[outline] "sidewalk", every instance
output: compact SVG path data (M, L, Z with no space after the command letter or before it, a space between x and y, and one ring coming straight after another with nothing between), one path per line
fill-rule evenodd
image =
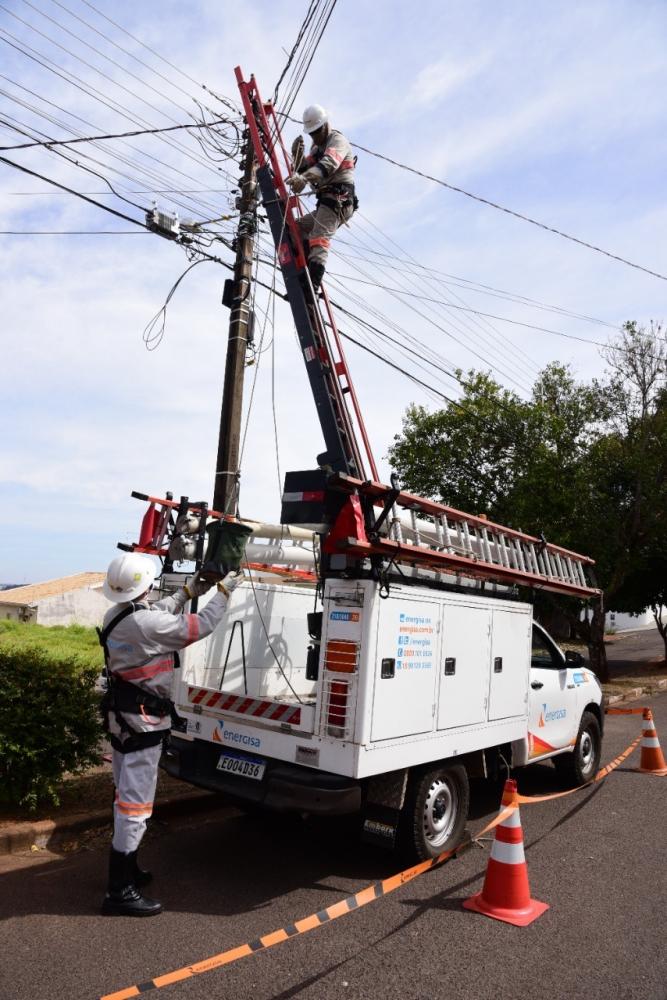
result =
M112 829L112 811L113 786L110 764L106 764L84 775L69 778L66 783L61 806L43 806L33 817L23 814L20 809L0 808L0 855L4 854L46 850L67 853L83 847L92 847L99 841L110 842ZM221 797L211 792L200 790L160 772L153 815L149 823L162 822L175 817L219 808L225 803Z

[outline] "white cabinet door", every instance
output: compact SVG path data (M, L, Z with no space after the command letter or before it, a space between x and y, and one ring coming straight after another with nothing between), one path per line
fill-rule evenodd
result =
M486 721L489 680L491 611L487 609L460 605L444 606L439 665L440 680L437 721L437 729L445 729Z
M439 606L435 603L409 600L400 596L380 602L377 649L374 667L375 671L371 740L375 741L429 732L434 728L435 688L437 674Z
M530 637L531 617L516 610L508 611L494 610L492 618L489 711L489 721L519 716L527 714L528 690L530 662Z

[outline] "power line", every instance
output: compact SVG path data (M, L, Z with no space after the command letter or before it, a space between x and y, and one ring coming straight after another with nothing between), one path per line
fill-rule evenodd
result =
M132 160L122 156L116 151L111 151L100 145L100 147L107 154L120 160L135 169L139 169L145 176L147 180L144 183L153 179L157 179L157 184L161 187L169 187L169 180L162 175L158 174L155 170L145 166L136 164ZM5 79L10 83L46 104L57 109L72 118L85 124L88 129L96 129L95 125L85 119L66 110L20 84L0 74ZM81 138L84 134L72 126L58 121L54 116L47 114L43 111L30 105L29 102L5 92L8 97L15 102L20 104L39 116L47 119L63 128L67 128ZM153 162L162 166L172 172L179 174L186 179L190 183L200 183L195 178L179 169L164 162L154 155L147 154L140 150L136 151L133 147L129 147L133 153L138 153L142 156L147 157ZM56 70L54 70L38 59L34 60L43 66L48 70L63 78L69 83L73 83L73 81L64 76ZM207 205L204 216L210 215L215 209L209 202ZM227 177L231 176L227 172L218 167L217 176L219 177L221 173ZM87 90L74 83L76 88L93 97ZM101 103L115 111L113 107L102 100ZM111 169L123 176L122 172L113 167L108 167ZM201 199L194 199L189 197L188 200L193 202L198 201L202 204ZM32 57L22 49L18 50L32 59ZM160 135L158 138L163 142L169 142ZM134 178L129 179L135 184L139 183ZM129 118L135 125L137 123L136 119ZM120 140L128 145L127 140ZM48 140L52 136L46 136ZM19 48L16 45L11 47ZM1 40L6 42L5 38ZM128 118L128 115L122 116Z
M356 143L351 143L351 145L376 158L389 163L401 169L421 177L455 192L545 230L626 265L663 280L667 281L667 276L624 258L602 248L532 218L526 215L468 191L450 183L395 160L383 154L378 153Z
M188 92L141 59L115 41L88 21L78 15L64 4L58 0L51 0L52 3L59 7L90 30L94 32L127 56L150 71L172 87L191 99L193 98ZM105 17L101 13L96 11L100 16ZM195 85L199 87L204 86L200 84Z
M46 147L61 146L105 140L120 139L151 134L156 134L187 129L197 129L204 128L219 124L227 124L223 118L218 121L213 122L186 124L171 126L163 128L153 128L110 134L104 134L65 140L51 140L20 144L12 146L0 146L0 151L7 151L37 147Z
M289 80L287 94L283 103L283 113L289 114L297 97L336 5L337 0L324 0L321 11L316 21L315 19L321 0L316 0L315 4L311 3L298 35L297 40L288 58L287 64L276 86L274 97L274 104L277 97L279 87L300 46L302 50Z
M4 37L0 38L5 43L64 80L117 114L134 124L150 128L152 125L112 98L107 98L96 88L92 84L88 84L79 77L60 66L43 53L24 43L26 47L7 40L11 38L16 42L22 41L2 27L0 31ZM185 146L162 135L156 137L172 149L185 156L194 162L204 166L209 171L219 175L219 168L215 169L202 158L191 152ZM115 85L122 89L127 90L123 85L119 84L106 74L92 67L97 72ZM191 175L185 173L177 167L169 166L171 170L190 180L194 180ZM74 57L87 66L91 66L75 54ZM35 29L31 28L39 34L44 34ZM136 96L132 91L128 91L132 96ZM143 103L153 106L139 98Z
M126 67L120 65L117 60L112 58L89 42L38 7L29 0L22 1L40 16L53 24L60 30L76 40L83 46L96 54L116 68L127 74L141 85L163 99L167 96L162 91L158 90L146 81ZM188 115L189 109L178 103L172 98L166 98L176 107Z
M478 195L398 161L384 154L379 153L357 143L351 142L352 146L374 157L413 174L500 211L594 251L633 268L665 281L667 281L667 276L636 263L572 235L534 219L527 215L506 207L482 196ZM279 113L295 124L301 124L298 119L293 118L284 112Z
M197 86L202 88L208 91L208 88L203 84L197 81L149 46L139 38L131 33L121 25L105 14L96 7L88 0L81 0L81 2L91 9L102 18L113 25L138 44L164 62L181 75Z
M163 189L151 188L145 189L128 191L125 193L138 194L186 194L211 193L228 194L228 189L208 189L204 188L188 190L188 189L173 188ZM5 191L1 193L5 196L20 197L47 196L51 196L58 193L47 189L46 191ZM84 191L85 194L102 196L103 195L108 195L109 191Z
M85 158L89 159L127 179L133 184L146 183L155 180L159 186L168 186L169 180L152 168L135 162L132 158L124 156L116 151L109 150L100 143L93 143L107 155L140 172L143 176L140 182L112 165L102 164L85 153L80 154ZM85 134L73 126L61 121L53 115L47 113L21 98L0 89L0 92L16 103L61 128L68 129L80 138ZM89 129L97 128L94 124L80 116L68 111L44 97L1 74L1 77L45 104L82 123ZM199 198L191 198L188 193L187 200L193 204L203 205L206 211L201 213L205 217L217 209L212 203L203 201ZM175 170L171 166L153 155L149 159L170 171ZM144 156L148 156L143 151L135 149L128 144L126 140L120 140L134 152ZM179 205L189 211L193 211L191 207L185 205L182 201L177 201ZM59 149L51 149L56 155L65 156ZM28 134L23 129L11 127L15 130L23 134ZM195 180L181 171L176 171L191 180ZM108 178L98 174L108 186ZM43 133L37 133L47 140L51 138ZM69 161L78 166L78 161ZM33 128L32 133L38 132ZM34 138L34 134L29 137Z
M28 168L9 159L0 155L0 161L28 175L36 177L77 197L107 212L145 229L147 228L144 223L133 218L91 198L71 188Z
M531 378L538 367L534 360L506 334L499 330L487 319L478 314L475 320L471 321L473 325L479 328L479 333L494 350L498 350L498 341L503 339L513 353L518 363ZM414 257L406 251L398 243L371 220L360 213L362 220L376 233L380 235L389 248L395 248L403 254L409 262L411 283L417 282L427 294L433 294L433 289L437 290L439 285L438 281L420 270ZM468 307L468 302L448 287L447 294L455 299L456 303L449 298L443 303L443 308L447 310L451 320L451 312L457 302L461 307ZM463 325L470 327L467 321Z
M549 328L524 322L511 318L479 311L474 308L450 303L440 303L450 308L472 313L479 316L504 322L530 329L555 335L597 346L607 346L602 342L580 337ZM380 284L348 275L341 275L330 271L330 275L346 280L379 288L386 291L395 292L399 294L410 294L412 298L438 303L440 300Z
M499 366L507 362L508 350L497 342L504 338L515 356L517 369L513 375L520 375L519 369L524 369L524 374L532 379L533 373L528 364L537 372L538 366L529 359L529 363L519 356L515 345L501 334L492 329L493 340L485 329L481 329L481 322L477 319L471 319L456 312L452 315L451 302L440 302L436 300L435 306L429 303L425 306L430 312L446 321L448 325L447 333L454 339L458 339L448 330L451 326L465 338L464 348L475 353L471 344L480 341L479 346L484 356L484 360L490 364ZM430 291L425 279L413 271L409 281L405 278L401 288L392 291L389 286L384 286L388 293L404 305L412 304L419 297L418 288L423 287L426 292ZM369 278L374 277L358 266L353 269ZM519 387L526 392L530 392L522 383ZM419 315L425 316L414 308L414 303L411 308ZM333 251L343 258L339 251ZM509 376L518 384L514 376ZM496 355L495 360L489 355Z
M429 275L435 276L433 281L446 287L452 285L494 297L500 298L538 309L563 315L579 320L615 329L615 325L599 318L575 312L560 306L543 302L520 294L500 289L459 276L450 274L428 266L415 261L414 266ZM391 261L396 261L411 264L410 260L371 249L366 250L375 257L386 258ZM350 246L354 248L355 244L343 239L337 239L336 244ZM378 266L398 270L395 264L386 264L381 261L377 261ZM348 258L363 260L368 263L372 263L365 257L357 257L353 254L348 254ZM403 273L412 273L410 270Z
M272 102L274 106L277 104L279 90L280 86L290 67L302 40L304 34L313 16L319 0L311 0L309 8L300 27L296 41L288 57L288 60L275 86Z
M40 231L34 230L32 231L0 231L0 235L27 236L87 236L94 235L135 236L154 235L148 230L144 233L136 231L123 231L119 230L99 231Z

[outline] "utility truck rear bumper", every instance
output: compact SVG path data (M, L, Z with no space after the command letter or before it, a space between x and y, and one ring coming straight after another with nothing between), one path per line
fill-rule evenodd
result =
M209 790L222 792L236 799L283 811L295 811L326 815L336 815L357 812L361 806L361 785L353 779L280 761L265 759L265 771L260 781L218 770L221 749L203 740L185 740L172 735L168 749L162 756L161 767L170 775Z

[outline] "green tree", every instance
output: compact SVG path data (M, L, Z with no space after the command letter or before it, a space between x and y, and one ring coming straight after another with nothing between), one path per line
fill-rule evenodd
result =
M595 558L598 584L605 590L607 609L626 610L631 579L635 601L661 602L646 556L657 554L665 529L667 466L667 407L662 383L665 372L665 339L661 326L652 324L648 330L629 322L607 349L608 378L588 384L578 383L567 366L552 363L541 373L527 402L500 387L488 374L469 372L461 401L433 414L421 407L411 407L388 455L409 490L533 533ZM603 602L594 602L582 617L579 603L560 601L575 631L588 643L592 666L602 679L607 679Z

